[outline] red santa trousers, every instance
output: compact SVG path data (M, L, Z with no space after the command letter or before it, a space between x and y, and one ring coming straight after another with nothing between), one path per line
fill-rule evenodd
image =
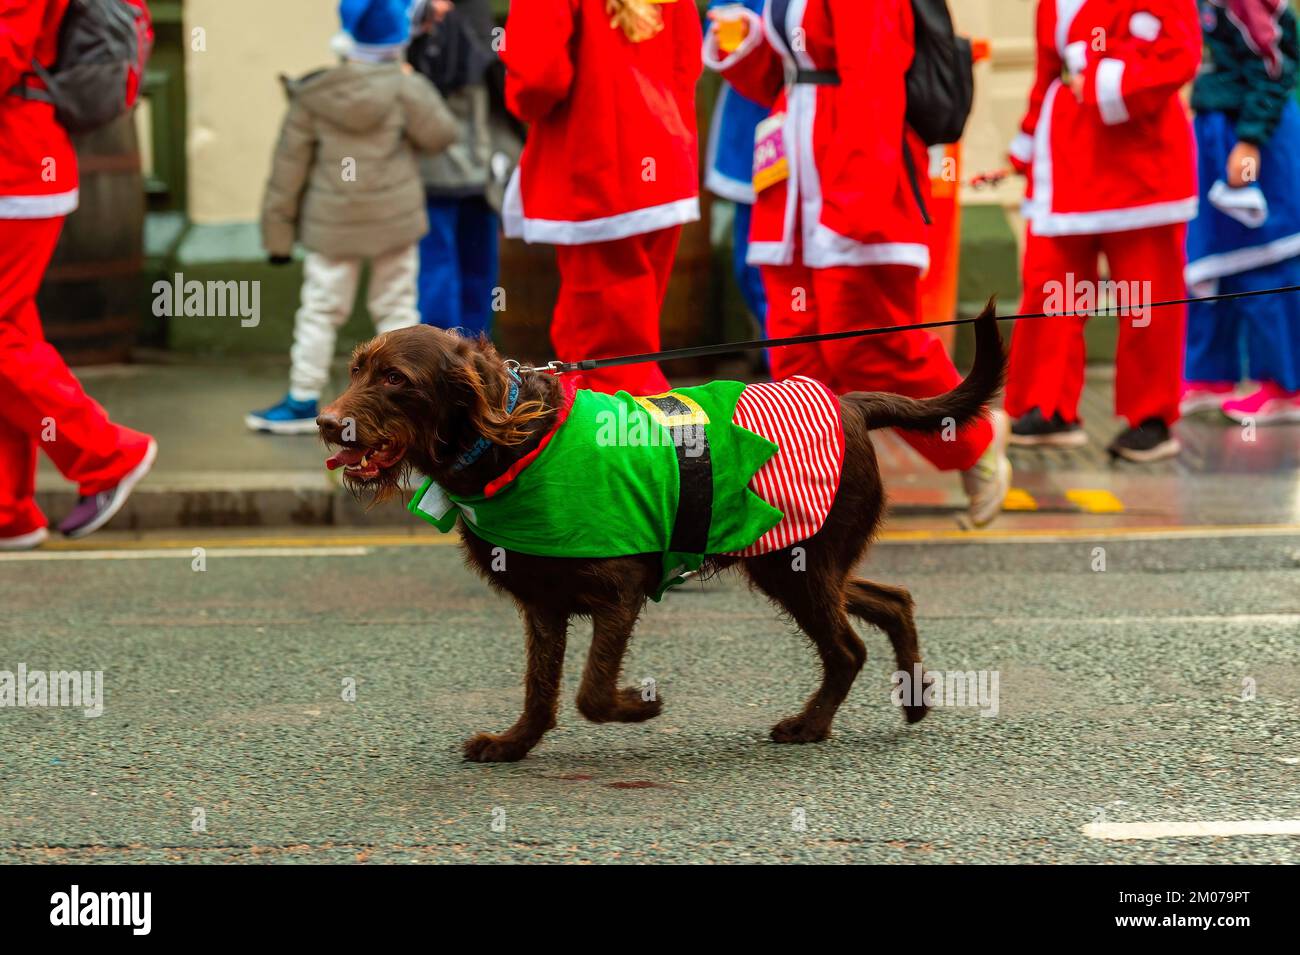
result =
M0 528L12 527L23 533L46 525L34 499L37 448L44 450L68 479L78 483L81 495L91 495L112 488L145 457L149 437L110 422L102 407L87 396L58 353L44 339L34 298L58 239L62 218L34 220L0 220Z
M552 341L559 358L564 361L647 353L660 350L660 316L680 235L680 225L602 243L555 246L561 284L551 329ZM611 393L624 389L634 395L655 395L669 390L669 384L656 362L584 372L585 388Z
M1051 298L1054 311L1071 311L1095 303L1100 253L1105 253L1112 282L1119 283L1130 302L1170 300L1186 297L1183 275L1185 224L1177 223L1158 227L1104 234L1051 237L1028 235L1024 259L1022 313L1040 313ZM1120 323L1115 376L1115 411L1133 426L1153 416L1171 424L1177 419L1182 376L1186 306L1144 310L1143 316L1122 315L1097 319ZM1018 418L1037 406L1048 419L1057 411L1068 422L1076 422L1085 375L1084 317L1056 317L1018 321L1013 331L1005 404L1008 414ZM1081 298L1091 282L1092 303Z
M905 325L919 322L919 272L913 267L896 265L831 267L814 269L799 264L788 266L761 266L768 303L768 335L773 338L887 325ZM962 379L936 337L927 331L919 330L772 349L771 366L775 381L801 374L820 380L838 394L854 391L887 391L914 398L932 397L952 389ZM964 470L975 464L994 438L990 421L981 419L958 430L949 442L940 435L899 432L900 436L928 461L941 470Z

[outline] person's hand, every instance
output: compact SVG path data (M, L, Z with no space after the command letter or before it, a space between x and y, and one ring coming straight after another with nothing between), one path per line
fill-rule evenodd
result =
M1237 143L1229 155L1226 168L1228 186L1238 188L1258 182L1260 167L1260 150L1255 144L1242 141Z
M1084 98L1085 84L1085 77L1081 74L1074 74L1070 76L1068 83L1070 89L1077 101L1082 102Z
M292 255L271 254L268 258L269 264L273 266L282 266L290 264L292 261Z

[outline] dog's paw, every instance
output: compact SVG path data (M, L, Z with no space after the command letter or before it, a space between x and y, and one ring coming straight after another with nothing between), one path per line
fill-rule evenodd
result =
M469 761L480 762L511 762L523 759L531 749L530 745L507 735L498 735L487 733L479 733L466 741L463 746L464 758Z
M923 704L919 705L907 705L903 707L904 716L907 723L912 724L916 723L925 718L931 708L926 705Z
M771 739L777 743L807 743L824 741L831 735L829 726L815 722L802 715L784 719L774 726L770 733Z
M629 686L616 691L612 699L604 698L593 699L580 694L577 701L577 708L584 718L593 723L625 722L629 723L646 721L659 715L663 706L663 699L657 695L654 699L647 700L643 698L643 689L638 686Z
M611 717L611 721L628 722L640 722L660 716L664 703L663 699L656 694L654 698L647 700L643 698L643 688L639 686L629 686L621 689L618 694L618 703Z

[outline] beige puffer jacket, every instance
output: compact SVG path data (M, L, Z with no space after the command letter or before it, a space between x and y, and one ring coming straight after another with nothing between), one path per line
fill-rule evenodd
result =
M333 258L370 258L417 242L429 229L417 152L436 153L457 140L458 126L436 89L426 78L406 72L399 63L347 63L284 83L290 102L275 154L262 208L263 243L271 256L289 256L296 240L310 250Z

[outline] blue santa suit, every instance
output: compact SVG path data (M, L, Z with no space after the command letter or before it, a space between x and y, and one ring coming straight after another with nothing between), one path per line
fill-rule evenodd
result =
M707 150L705 186L716 195L735 204L733 243L733 270L746 306L757 319L761 330L765 334L766 300L759 268L746 264L752 206L756 198L752 185L752 173L755 127L768 116L768 109L744 97L724 82L713 115ZM744 6L761 15L764 0L742 0ZM738 0L711 0L710 8L734 5Z
M1186 281L1193 294L1244 292L1300 284L1300 190L1294 188L1300 171L1300 113L1293 96L1297 79L1297 36L1295 16L1286 4L1279 4L1275 45L1263 53L1224 10L1222 0L1200 0L1208 63L1195 85L1192 100L1198 149L1200 212L1188 230ZM1300 292L1196 304L1189 308L1185 376L1191 382L1235 383L1244 376L1275 383L1289 391L1300 390ZM1267 202L1267 219L1255 229L1224 213L1210 201L1210 190L1226 177L1227 158L1238 142L1251 142L1261 149L1258 187Z

